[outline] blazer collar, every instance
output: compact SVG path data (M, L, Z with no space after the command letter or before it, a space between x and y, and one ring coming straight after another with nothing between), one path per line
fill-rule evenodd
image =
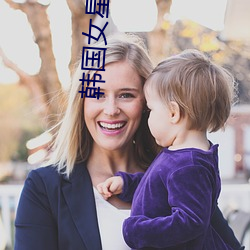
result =
M62 187L62 191L70 211L75 224L84 243L88 249L95 250L100 250L102 249L100 236L98 224L94 194L91 179L89 173L87 169L86 164L82 163L80 164L76 164L72 173L69 179L64 178L64 184Z

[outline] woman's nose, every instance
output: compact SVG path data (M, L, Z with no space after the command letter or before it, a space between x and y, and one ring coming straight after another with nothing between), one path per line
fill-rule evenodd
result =
M116 100L112 99L107 99L105 103L104 112L107 115L112 116L120 114L120 108L119 108L117 103Z

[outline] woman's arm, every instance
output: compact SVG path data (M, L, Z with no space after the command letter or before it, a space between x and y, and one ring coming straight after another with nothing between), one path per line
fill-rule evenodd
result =
M45 187L41 178L35 171L31 171L31 172L25 182L21 195L18 207L17 212L15 223L16 230L15 235L15 250L45 250L58 250L57 241L57 226L52 214Z
M215 210L211 219L211 223L216 232L218 233L223 240L235 250L242 250L245 248L241 246L239 242L235 236L233 231L228 224L227 220L224 218L222 213L218 207L218 205Z

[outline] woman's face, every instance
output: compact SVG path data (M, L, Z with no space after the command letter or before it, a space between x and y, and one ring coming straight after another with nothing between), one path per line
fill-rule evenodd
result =
M144 97L142 89L141 77L131 67L126 61L122 62L117 62L109 64L105 66L105 71L101 71L97 72L105 82L103 83L96 83L94 87L100 87L100 91L105 93L98 98L85 98L84 103L84 116L87 127L94 141L94 146L100 147L102 149L111 150L118 150L123 149L131 143L134 135L140 123L144 102Z

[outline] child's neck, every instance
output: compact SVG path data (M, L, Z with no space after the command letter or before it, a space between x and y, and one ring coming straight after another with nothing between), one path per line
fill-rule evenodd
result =
M206 131L188 130L184 131L186 132L178 133L173 143L169 148L170 149L177 150L175 149L190 148L197 148L205 151L209 150L210 146L210 144L208 140L206 135Z

